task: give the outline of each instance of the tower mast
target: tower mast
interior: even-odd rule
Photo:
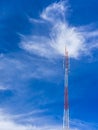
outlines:
[[[68,94],[68,79],[69,65],[69,58],[67,49],[65,47],[65,56],[64,60],[65,64],[64,65],[64,109],[63,122],[63,130],[69,130],[69,107]]]

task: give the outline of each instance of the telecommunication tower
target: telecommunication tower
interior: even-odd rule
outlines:
[[[69,107],[68,94],[68,80],[69,66],[69,58],[67,49],[65,47],[65,52],[64,65],[64,109],[63,122],[63,130],[70,130],[69,127]]]

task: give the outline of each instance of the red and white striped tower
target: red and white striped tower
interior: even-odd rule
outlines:
[[[68,79],[69,65],[69,61],[68,52],[66,48],[65,49],[65,59],[64,63],[65,61],[64,68],[65,71],[64,74],[65,72],[64,77],[64,109],[63,122],[63,130],[69,130],[69,107],[68,94]]]

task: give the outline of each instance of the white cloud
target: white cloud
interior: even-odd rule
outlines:
[[[27,127],[20,124],[15,123],[14,121],[10,119],[10,115],[5,114],[2,110],[1,108],[0,110],[0,129],[3,130],[27,130],[27,128]],[[28,128],[29,130],[31,129],[29,128],[30,126]]]
[[[69,56],[73,58],[77,58],[82,50],[85,50],[85,46],[83,44],[85,40],[81,34],[82,33],[78,32],[77,28],[73,27],[71,27],[71,28],[66,25],[64,23],[60,23],[56,25],[54,29],[53,27],[52,40],[52,41],[51,45],[59,54],[64,55],[65,47],[65,45],[69,53]]]
[[[39,22],[40,20],[45,21],[41,24],[46,26],[42,29],[47,28],[46,23],[51,26],[50,27],[49,35],[47,36],[42,35],[42,34],[39,36],[30,35],[29,37],[22,38],[20,45],[21,48],[31,53],[47,58],[51,58],[58,57],[58,55],[64,55],[65,47],[65,45],[67,49],[71,58],[77,58],[81,56],[82,55],[89,55],[93,48],[98,48],[98,43],[97,45],[98,37],[98,30],[88,30],[86,26],[80,27],[70,26],[67,20],[68,4],[65,4],[68,2],[57,2],[59,3],[55,3],[49,6],[45,9],[42,12],[40,16],[41,20],[40,18]],[[40,31],[40,28],[39,29]]]
[[[48,57],[52,57],[52,53],[49,51],[52,49],[49,43],[50,41],[50,39],[43,37],[39,36],[41,37],[36,36],[33,36],[29,37],[23,40],[21,44],[21,48],[24,48],[25,50],[29,50],[30,53],[33,53],[39,55],[43,57],[47,57],[48,59]]]

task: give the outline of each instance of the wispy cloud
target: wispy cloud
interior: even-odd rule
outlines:
[[[4,86],[0,86],[0,91],[6,90],[9,89],[8,87]]]
[[[40,59],[39,62],[37,59],[27,55],[27,54],[20,53],[16,54],[14,53],[14,57],[10,57],[13,55],[12,53],[11,56],[5,55],[4,56],[0,58],[0,73],[1,71],[0,76],[1,81],[0,84],[0,89],[4,90],[5,89],[11,88],[11,86],[12,86],[14,90],[15,85],[16,85],[20,86],[20,82],[25,81],[23,80],[27,81],[32,78],[33,79],[38,79],[43,78],[48,79],[48,77],[52,77],[51,78],[55,77],[56,73],[58,73],[57,69],[55,67],[54,70],[51,70],[51,63],[49,63],[45,60],[44,59]],[[19,82],[16,82],[16,78],[17,80]],[[54,65],[53,61],[52,64],[53,65]],[[25,60],[24,58],[25,56]],[[55,70],[55,74],[54,72]]]
[[[49,6],[45,9],[41,13],[39,21],[42,20],[45,22],[41,23],[40,24],[44,25],[44,28],[49,28],[48,36],[45,36],[41,34],[40,35],[35,35],[35,36],[31,34],[32,35],[22,38],[22,40],[20,46],[23,49],[33,54],[47,58],[53,58],[58,56],[59,55],[64,55],[65,47],[65,45],[69,52],[69,56],[72,58],[77,58],[83,55],[87,55],[90,54],[93,48],[98,48],[98,43],[97,45],[98,37],[98,30],[90,30],[85,27],[86,26],[80,27],[71,26],[67,20],[68,11],[69,11],[67,2],[57,2],[59,3],[55,3]],[[48,25],[49,27],[45,26]],[[38,22],[36,23],[39,24]],[[40,31],[40,28],[39,29]]]
[[[80,120],[74,120],[76,119],[70,121],[71,126],[77,130],[85,130],[83,129],[87,130],[85,129],[92,130],[97,130],[98,124],[90,123]],[[72,130],[73,130],[73,129],[72,128]]]
[[[5,113],[1,108],[0,110],[0,129],[5,130],[56,130],[56,127],[58,130],[60,126],[58,127],[53,125],[49,125],[48,127],[48,125],[46,126],[45,124],[41,124],[40,126],[35,125],[31,125],[27,123],[23,124],[24,123],[20,124],[22,123],[17,123],[12,117],[12,115]],[[35,120],[33,116],[32,120],[34,123],[34,120],[36,125],[36,122],[40,121],[39,120],[39,118],[35,118]],[[41,120],[45,122],[45,119],[41,118],[43,119]],[[19,117],[20,119],[20,116]]]
[[[63,2],[55,3],[54,3],[46,8],[46,9],[43,10],[40,16],[41,18],[54,24],[54,23],[64,21],[65,19],[64,15],[65,15],[66,12],[67,14],[68,7],[67,0],[66,2],[62,1]]]
[[[43,86],[42,88],[42,84],[39,84],[41,79],[41,82],[44,82],[44,78],[46,83],[47,80],[49,83],[52,82],[54,83],[57,78],[57,72],[60,76],[59,68],[58,70],[53,61],[52,63],[40,58],[40,60],[39,60],[35,57],[22,53],[19,52],[18,54],[16,53],[9,55],[3,55],[0,59],[0,84],[1,100],[2,102],[0,106],[4,106],[2,104],[4,103],[4,105],[9,111],[16,112],[19,108],[19,113],[21,113],[26,110],[27,113],[33,109],[34,106],[39,107],[42,103],[43,100],[43,105],[46,105],[52,101],[48,99],[50,98],[49,97],[45,98],[45,91],[47,90],[48,86]],[[24,109],[21,104],[25,104],[26,102],[26,106]],[[14,103],[17,104],[17,107],[14,107],[13,105]],[[2,96],[5,97],[2,101]],[[39,82],[35,84],[35,81],[37,81]],[[37,97],[40,96],[40,99]],[[22,98],[21,99],[21,100],[18,99]],[[39,85],[39,90],[38,88]],[[27,95],[30,94],[29,96]],[[37,100],[37,105],[36,103]],[[9,97],[9,101],[8,99]],[[36,112],[35,113],[36,115]]]
[[[4,112],[1,108],[0,111],[0,129],[5,130],[62,130],[62,125],[58,124],[60,125],[58,125],[52,122],[48,122],[49,121],[48,118],[50,117],[44,118],[40,118],[40,120],[42,124],[40,124],[40,126],[26,123],[20,123],[14,120],[13,116]],[[71,126],[72,125],[70,129],[73,130],[82,130],[86,129],[93,130],[91,129],[96,130],[97,130],[97,128],[95,124],[92,124],[78,120],[72,120],[74,121],[70,121]],[[34,124],[36,124],[36,122],[39,122],[39,118],[33,117],[32,116],[32,120]],[[21,118],[21,116],[17,116],[20,118]],[[47,125],[45,124],[46,122],[47,121]],[[42,123],[43,122],[45,123]]]

